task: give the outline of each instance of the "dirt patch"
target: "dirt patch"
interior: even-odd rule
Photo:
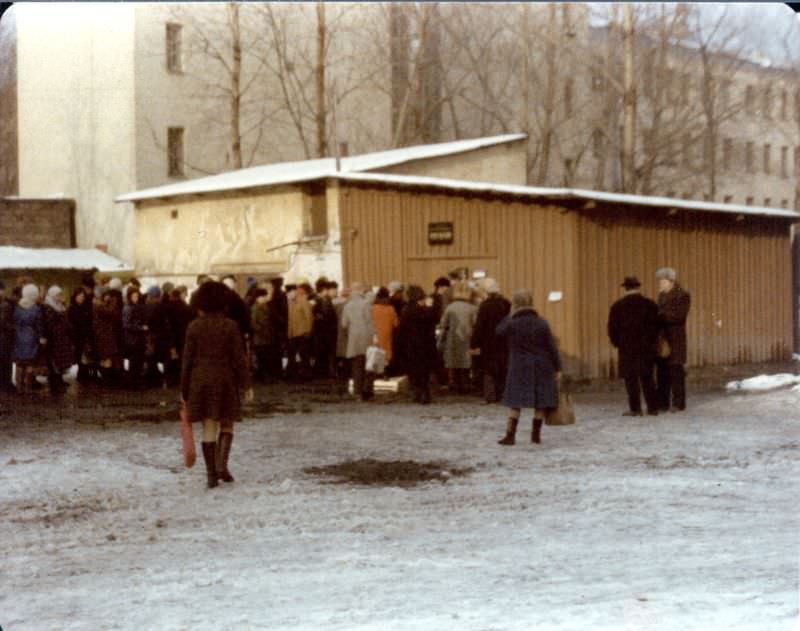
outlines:
[[[334,479],[324,480],[323,483],[334,484],[346,484],[412,487],[422,482],[433,481],[447,482],[451,477],[462,477],[471,474],[475,469],[469,467],[463,468],[455,467],[443,461],[421,463],[413,461],[382,461],[371,459],[359,459],[331,465],[304,468],[304,473],[321,477]]]

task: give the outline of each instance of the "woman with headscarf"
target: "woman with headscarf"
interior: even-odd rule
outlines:
[[[72,344],[75,355],[73,363],[78,364],[78,382],[85,382],[90,372],[91,359],[93,352],[92,299],[88,296],[84,287],[78,287],[72,292],[69,306],[67,310],[67,318],[69,322]]]
[[[25,394],[32,392],[36,368],[40,358],[39,348],[46,343],[43,333],[42,310],[37,303],[39,298],[39,290],[35,284],[27,284],[22,288],[21,297],[14,311],[13,317],[15,332],[13,355],[12,359],[16,365],[16,378],[18,393]]]
[[[63,391],[66,387],[62,377],[63,373],[75,363],[75,352],[72,341],[72,334],[62,289],[57,286],[51,286],[47,292],[42,309],[44,336],[48,341],[45,347],[48,372],[48,381],[52,392]]]
[[[226,309],[229,303],[229,291],[222,283],[207,282],[198,289],[196,303],[199,315],[187,328],[181,372],[181,397],[191,422],[203,422],[202,451],[206,466],[208,488],[216,487],[219,480],[230,482],[235,481],[228,468],[228,461],[233,438],[234,422],[241,418],[240,392],[244,392],[245,400],[249,402],[253,397],[243,338],[236,322],[226,316]]]
[[[380,287],[376,295],[372,308],[373,325],[377,339],[377,346],[381,348],[386,354],[386,367],[391,363],[394,355],[394,339],[396,331],[399,325],[399,320],[397,312],[394,305],[390,301],[390,295],[387,287]]]
[[[93,331],[95,340],[97,357],[100,363],[101,374],[107,385],[114,386],[119,385],[118,379],[121,371],[122,361],[119,334],[121,327],[121,311],[117,305],[115,295],[111,292],[102,288],[96,288],[96,298],[93,311]]]
[[[454,285],[453,300],[446,308],[440,322],[441,330],[441,340],[440,345],[443,352],[444,363],[449,373],[449,387],[460,393],[466,392],[469,380],[469,372],[472,365],[472,357],[470,353],[470,343],[477,316],[478,308],[470,302],[472,291],[468,284],[464,281],[459,281]]]
[[[546,411],[558,407],[557,385],[561,376],[561,359],[548,323],[532,307],[532,293],[528,290],[517,290],[512,297],[512,312],[501,321],[496,330],[498,336],[507,339],[509,354],[508,368],[503,403],[510,408],[506,434],[498,443],[502,445],[514,445],[517,427],[522,407],[535,409],[532,425],[531,442],[541,443],[541,431]]]
[[[142,384],[142,373],[145,357],[147,332],[149,328],[147,324],[147,308],[141,298],[141,292],[138,287],[131,285],[127,290],[127,302],[123,308],[122,316],[123,334],[125,353],[129,361],[127,385],[132,389],[139,389]]]

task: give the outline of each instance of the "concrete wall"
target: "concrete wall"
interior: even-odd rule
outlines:
[[[0,246],[10,246],[45,248],[69,248],[76,247],[74,218],[75,208],[75,200],[4,199],[0,199]]]
[[[18,195],[18,135],[17,112],[17,62],[16,9],[12,6],[2,16],[0,20],[0,154],[0,195]]]
[[[515,142],[503,144],[454,155],[415,161],[374,171],[382,173],[425,176],[465,180],[472,180],[524,186],[526,182],[526,139]]]
[[[61,193],[76,200],[77,208],[76,224],[78,244],[84,248],[106,243],[110,253],[124,260],[131,260],[134,228],[133,217],[127,206],[113,204],[113,196],[136,188],[134,156],[134,80],[132,59],[134,34],[133,8],[124,4],[68,3],[62,4],[33,3],[16,5],[18,33],[19,165],[19,194],[24,197],[41,197]]]

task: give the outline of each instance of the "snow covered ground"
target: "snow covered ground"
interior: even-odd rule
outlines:
[[[497,446],[505,422],[503,409],[465,398],[441,399],[426,408],[386,398],[374,403],[330,402],[287,390],[257,392],[261,406],[238,427],[230,463],[237,483],[206,491],[202,460],[191,470],[182,469],[177,424],[152,393],[139,400],[95,393],[66,399],[61,406],[0,401],[0,626],[7,631],[63,629],[436,631],[575,630],[797,630],[798,622],[800,425],[800,393],[789,389],[760,394],[690,393],[688,412],[636,419],[621,418],[623,392],[576,395],[577,425],[545,429],[541,447],[528,444],[529,421],[523,423],[515,448]],[[446,461],[457,467],[475,467],[470,476],[405,488],[323,484],[303,468],[368,457],[384,460]]]

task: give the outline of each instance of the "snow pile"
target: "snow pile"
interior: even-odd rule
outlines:
[[[772,375],[761,375],[739,381],[735,381],[729,382],[726,386],[726,390],[730,392],[737,391],[762,392],[784,388],[791,385],[800,384],[800,375],[783,373]],[[793,389],[800,391],[800,386]]]

